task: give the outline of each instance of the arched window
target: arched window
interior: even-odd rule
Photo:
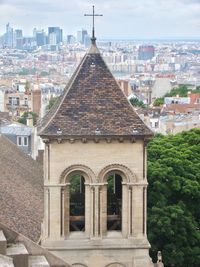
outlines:
[[[85,180],[83,176],[78,174],[74,174],[76,175],[71,176],[69,180],[70,184],[69,193],[70,191],[70,224],[69,222],[70,228],[70,232],[77,231],[85,231]]]
[[[121,231],[122,229],[122,178],[119,174],[115,173],[112,173],[108,175],[107,182],[107,230],[110,231],[114,230],[117,231]]]
[[[92,224],[91,218],[93,210],[93,204],[91,201],[91,193],[92,195],[90,183],[94,180],[95,175],[89,167],[82,165],[72,165],[63,171],[60,178],[60,182],[64,185],[61,190],[61,235],[65,238],[72,238],[77,235],[90,236]]]

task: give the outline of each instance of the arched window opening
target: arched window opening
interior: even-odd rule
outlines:
[[[70,178],[70,231],[85,231],[85,185],[85,181],[84,177],[78,174],[74,175]]]
[[[122,229],[122,178],[119,174],[115,173],[109,175],[107,181],[107,229],[109,231],[115,230],[116,231],[121,231]]]

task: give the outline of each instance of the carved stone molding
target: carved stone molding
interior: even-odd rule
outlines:
[[[103,183],[104,181],[105,183],[106,175],[111,172],[115,172],[121,174],[122,176],[123,182],[129,183],[127,182],[132,182],[136,183],[137,181],[137,176],[127,167],[121,164],[110,164],[101,170],[98,175],[98,181]]]
[[[86,183],[96,182],[96,176],[94,172],[88,167],[84,165],[80,164],[75,164],[70,166],[63,171],[60,177],[60,183],[64,183],[68,182],[65,180],[71,175],[74,173],[78,173],[83,174]]]

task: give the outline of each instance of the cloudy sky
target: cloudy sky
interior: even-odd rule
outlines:
[[[91,18],[82,16],[85,13],[91,13],[93,4],[97,13],[103,13],[104,16],[96,19],[96,36],[99,38],[111,39],[116,38],[121,39],[148,38],[200,38],[200,0],[92,0],[4,0],[0,0],[0,33],[5,33],[5,25],[8,21],[15,28],[22,28],[25,35],[30,35],[34,27],[47,29],[48,26],[61,26],[64,30],[64,34],[75,34],[78,29],[84,28],[91,31]]]

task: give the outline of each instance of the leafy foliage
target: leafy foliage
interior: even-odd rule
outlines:
[[[188,92],[190,91],[186,85],[182,85],[178,87],[171,90],[172,91],[168,93],[164,96],[167,97],[171,97],[179,95],[181,97],[187,97]]]
[[[130,102],[133,106],[145,108],[146,106],[142,101],[136,98],[132,98],[131,97]]]
[[[48,112],[55,103],[59,97],[52,97],[49,101],[49,103],[46,107],[46,112]]]
[[[159,106],[163,104],[164,104],[164,97],[170,97],[171,97],[179,95],[181,97],[187,97],[189,91],[190,92],[191,90],[189,89],[188,89],[187,85],[180,85],[180,86],[171,90],[172,91],[164,95],[165,96],[161,98],[158,98],[154,101],[153,106]],[[193,91],[192,89],[192,93],[200,93],[200,86],[199,86],[194,90]]]
[[[18,122],[26,125],[27,119],[27,117],[30,115],[28,114],[32,115],[33,119],[33,125],[36,125],[38,115],[36,113],[32,112],[24,112],[22,116],[18,119]]]
[[[155,99],[155,100],[153,104],[153,106],[159,106],[164,104],[164,98],[159,98]]]
[[[166,267],[176,266],[177,267],[200,267],[200,175],[200,129],[194,129],[190,131],[180,133],[174,136],[171,135],[167,136],[158,135],[148,144],[148,179],[149,183],[148,206],[148,225],[149,239],[152,246],[150,253],[153,259],[156,260],[156,254],[158,250],[162,251],[164,263]]]

